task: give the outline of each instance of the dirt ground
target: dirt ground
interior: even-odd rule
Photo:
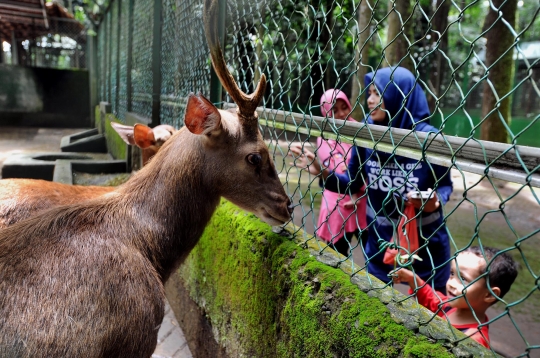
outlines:
[[[467,173],[463,176],[458,170],[452,170],[454,189],[450,202],[445,207],[447,214],[455,209],[448,219],[448,227],[458,247],[463,247],[472,239],[472,245],[478,245],[479,240],[484,245],[501,249],[514,248],[509,252],[520,265],[520,272],[510,291],[504,298],[511,305],[516,305],[509,309],[509,313],[490,324],[490,338],[495,349],[509,356],[515,356],[525,353],[527,346],[536,346],[540,348],[540,294],[538,276],[540,272],[540,189],[496,180],[491,181],[478,175]],[[490,319],[505,313],[503,304],[499,303],[487,312]],[[530,351],[529,357],[540,357],[540,349]],[[476,232],[478,237],[474,238]]]

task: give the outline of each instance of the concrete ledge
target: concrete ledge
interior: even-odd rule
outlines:
[[[105,124],[103,119],[107,116],[106,115],[111,113],[112,111],[112,107],[110,103],[106,102],[100,102],[99,106],[99,110],[101,121],[97,121],[96,125],[100,134],[103,134],[105,131]]]
[[[53,181],[73,185],[73,173],[74,171],[92,174],[105,174],[126,173],[127,171],[126,161],[122,160],[102,160],[84,161],[62,160],[57,160],[55,168],[54,167]]]
[[[214,341],[221,349],[214,349],[209,356],[221,356],[223,349],[229,357],[253,356],[258,357],[471,357],[496,356],[419,305],[356,267],[349,261],[313,238],[298,231],[296,236],[280,229],[275,231],[255,217],[223,201],[207,227],[201,240],[166,286],[167,297],[184,332],[194,356],[205,356],[197,354],[202,342]]]
[[[13,154],[6,159],[2,167],[2,178],[19,178],[40,179],[52,181],[54,176],[54,171],[56,160],[60,159],[69,160],[94,160],[99,159],[103,160],[108,158],[108,154],[90,153],[78,153],[56,152],[45,152],[41,153],[35,153]]]
[[[107,153],[107,145],[105,136],[103,134],[99,134],[97,128],[84,131],[74,134],[70,136],[66,136],[61,139],[61,152],[86,152],[103,153]]]

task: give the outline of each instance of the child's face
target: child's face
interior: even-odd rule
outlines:
[[[448,298],[449,300],[455,297],[463,294],[464,288],[467,302],[463,296],[455,300],[448,302],[448,305],[454,308],[472,308],[485,306],[492,295],[487,287],[485,277],[471,284],[471,282],[481,275],[486,265],[486,261],[482,258],[470,252],[462,252],[451,263],[450,277],[446,284]]]
[[[368,107],[371,112],[371,117],[374,122],[382,122],[386,119],[386,115],[384,103],[381,98],[380,94],[376,87],[372,84],[368,90],[368,97],[367,101]]]
[[[350,110],[347,104],[344,100],[340,99],[337,99],[332,109],[333,115],[335,119],[345,120],[350,112]]]

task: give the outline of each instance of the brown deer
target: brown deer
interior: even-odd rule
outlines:
[[[264,93],[265,79],[263,75],[254,94],[249,96],[240,91],[226,68],[214,28],[216,4],[205,3],[205,28],[214,66],[229,93],[238,106],[237,114],[219,110],[202,96],[190,95],[186,109],[185,126],[168,141],[148,164],[115,191],[104,196],[81,203],[51,209],[0,231],[0,357],[150,357],[156,346],[158,330],[164,315],[164,283],[194,247],[222,197],[255,214],[271,225],[283,224],[290,219],[292,208],[258,128],[256,109]]]
[[[44,210],[61,205],[77,203],[100,196],[113,191],[115,187],[70,185],[42,180],[28,179],[2,179],[0,183],[0,229],[32,216]],[[129,126],[111,122],[111,125],[125,142],[131,145],[136,145],[142,149],[143,165],[147,163],[157,152],[166,141],[176,132],[175,128],[169,125],[159,125],[152,129],[144,125],[140,124]]]

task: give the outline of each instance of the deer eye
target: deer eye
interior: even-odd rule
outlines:
[[[256,153],[250,153],[246,158],[247,162],[252,165],[257,166],[258,166],[261,164],[262,160],[262,158],[260,154]]]

